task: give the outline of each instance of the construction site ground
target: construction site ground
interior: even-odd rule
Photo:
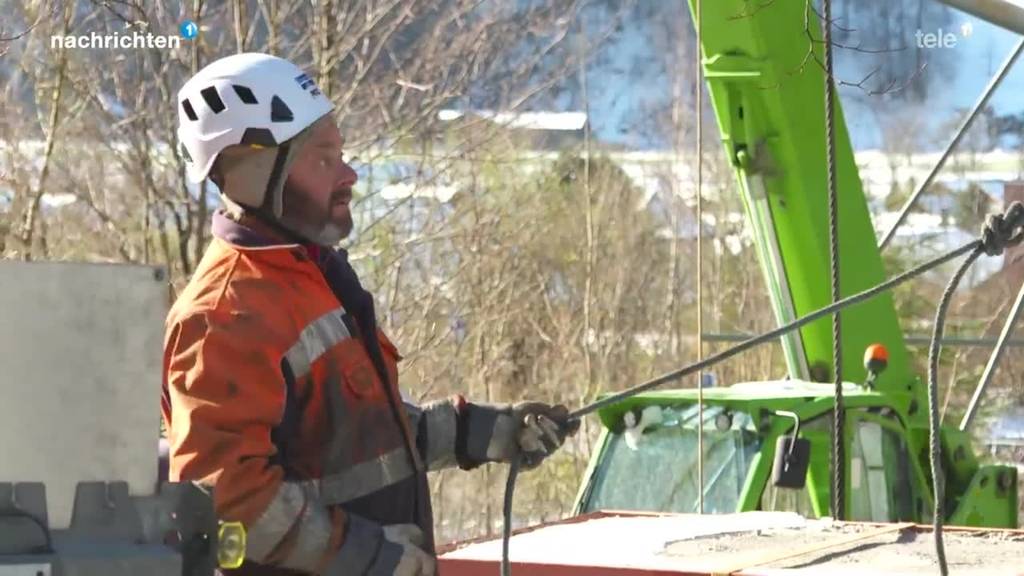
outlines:
[[[909,524],[836,523],[830,520],[808,520],[791,513],[755,512],[725,515],[653,515],[626,513],[598,513],[515,532],[509,546],[514,574],[580,576],[659,574],[765,576],[857,575],[916,576],[938,574],[931,527]],[[1024,576],[1024,531],[946,527],[945,545],[950,574],[961,576]],[[496,574],[501,556],[501,539],[479,540],[450,548],[441,555],[441,572],[447,576],[487,573],[493,569]]]

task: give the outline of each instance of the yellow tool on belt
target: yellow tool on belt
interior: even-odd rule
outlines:
[[[241,522],[222,522],[219,527],[218,532],[217,561],[220,568],[225,569],[237,569],[244,563],[246,547],[246,531]]]

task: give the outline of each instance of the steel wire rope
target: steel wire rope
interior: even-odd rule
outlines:
[[[578,419],[586,415],[667,383],[675,381],[719,363],[845,308],[861,303],[966,254],[971,254],[954,276],[950,284],[954,290],[963,274],[982,252],[993,257],[1002,254],[1006,247],[1020,244],[1024,236],[1024,204],[1015,201],[1004,214],[993,215],[988,218],[982,232],[981,237],[912,268],[875,286],[849,296],[767,332],[751,337],[736,345],[706,358],[624,390],[599,399],[570,413],[569,420]],[[504,518],[501,569],[502,576],[511,576],[509,549],[515,483],[520,469],[520,459],[516,456],[510,463],[503,503]],[[933,348],[941,344],[941,331],[945,316],[944,308],[949,306],[945,293],[937,313],[937,321],[932,343]],[[938,403],[931,400],[937,393],[937,355],[933,355],[934,370],[929,370],[929,411],[934,412]],[[933,474],[938,465],[938,447],[933,441],[931,455]],[[936,504],[937,517],[941,523],[942,504]],[[930,430],[931,437],[937,437],[937,430]]]
[[[838,200],[834,143],[834,105],[833,58],[831,39],[831,0],[822,0],[823,4],[824,84],[824,102],[826,153],[831,299],[834,304],[841,299],[840,280],[841,276],[840,261]],[[832,481],[832,511],[834,519],[843,520],[845,515],[845,446],[844,441],[845,413],[843,389],[841,312],[837,309],[832,316],[832,348],[834,372],[834,405],[832,435],[833,476]]]
[[[947,576],[948,572],[943,539],[944,501],[944,480],[941,474],[940,420],[938,411],[937,384],[938,358],[941,348],[941,339],[950,302],[955,291],[965,273],[983,252],[983,247],[979,245],[971,252],[952,277],[946,286],[936,311],[931,345],[929,350],[928,386],[929,430],[929,455],[933,492],[933,531],[936,556],[941,576]]]
[[[929,432],[929,455],[933,492],[933,531],[935,550],[941,576],[948,576],[948,571],[943,536],[943,525],[945,514],[945,485],[941,464],[941,423],[938,408],[938,366],[943,334],[948,310],[952,297],[966,272],[983,253],[992,256],[1000,255],[1007,246],[1019,244],[1024,236],[1024,232],[1018,229],[1020,220],[1024,217],[1024,204],[1015,201],[1005,213],[989,216],[983,228],[981,240],[957,270],[948,283],[937,307],[929,353],[928,384]]]

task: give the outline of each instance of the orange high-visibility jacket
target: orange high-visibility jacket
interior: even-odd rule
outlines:
[[[344,548],[373,547],[375,542],[358,543],[353,518],[378,524],[415,523],[423,529],[432,548],[432,520],[425,471],[454,464],[456,407],[451,403],[417,410],[402,403],[397,384],[398,352],[381,330],[376,333],[387,374],[386,383],[372,361],[358,326],[308,250],[300,245],[243,245],[245,234],[232,234],[232,227],[248,230],[218,214],[215,221],[215,236],[191,280],[168,315],[165,345],[163,410],[170,446],[170,481],[191,480],[213,488],[215,509],[220,520],[241,521],[247,529],[246,563],[241,574],[318,573]]]

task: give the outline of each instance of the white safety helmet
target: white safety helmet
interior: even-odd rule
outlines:
[[[198,183],[207,176],[219,154],[227,148],[236,145],[247,145],[253,148],[277,148],[329,113],[333,106],[304,71],[287,60],[261,53],[243,53],[216,60],[202,69],[185,84],[178,93],[179,137],[181,152],[187,163],[187,174],[190,180]],[[263,203],[267,189],[274,187],[279,192],[283,182],[271,182],[260,189],[240,191],[244,197],[230,199],[258,209]],[[280,216],[280,198],[275,198],[275,212]],[[276,173],[272,176],[283,181],[282,174]]]

